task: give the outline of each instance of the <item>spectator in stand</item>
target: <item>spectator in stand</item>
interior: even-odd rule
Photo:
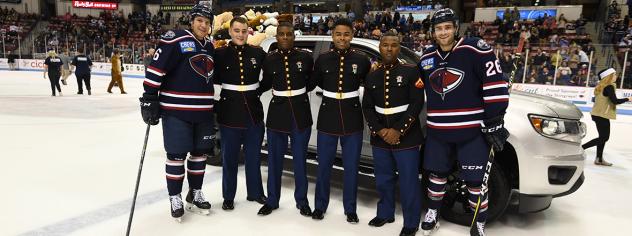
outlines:
[[[584,17],[583,14],[580,14],[580,16],[575,22],[575,26],[576,34],[579,35],[584,35],[586,34],[585,30],[586,28],[585,26],[587,21]]]
[[[493,22],[492,25],[495,26],[500,26],[502,23],[502,21],[499,16],[496,16],[496,18]]]
[[[546,61],[548,61],[548,56],[541,50],[543,49],[538,48],[537,51],[536,55],[533,58],[533,65],[534,65],[539,69],[543,66]]]
[[[571,69],[568,65],[568,63],[564,61],[561,64],[558,68],[558,81],[555,83],[558,85],[571,85]]]
[[[539,72],[537,77],[536,79],[536,83],[541,84],[546,84],[548,81],[548,77],[550,77],[550,73],[548,68],[547,67],[543,67],[541,71]]]

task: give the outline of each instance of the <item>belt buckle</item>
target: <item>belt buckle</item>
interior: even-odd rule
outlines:
[[[286,93],[291,97],[292,95],[292,90],[290,90]]]
[[[243,92],[245,91],[245,85],[238,85],[238,91]]]
[[[385,115],[389,115],[393,113],[391,113],[391,108],[384,108],[384,113]]]
[[[336,94],[336,98],[339,99],[343,99],[343,95],[342,92],[337,92]]]

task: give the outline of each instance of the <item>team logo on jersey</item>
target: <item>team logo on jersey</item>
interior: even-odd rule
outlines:
[[[357,74],[358,65],[356,64],[352,64],[352,70],[353,74]]]
[[[429,70],[433,68],[434,68],[434,58],[427,58],[429,59],[422,60],[420,64],[421,68],[424,70]]]
[[[446,67],[448,68],[443,68],[436,70],[430,75],[429,82],[433,90],[434,91],[441,96],[442,100],[444,100],[446,94],[456,89],[462,82],[465,74],[463,71],[454,68]]]
[[[477,42],[477,46],[481,49],[486,50],[492,48],[482,39],[481,39]]]
[[[180,44],[181,52],[184,53],[191,52],[195,52],[196,50],[196,46],[194,42],[190,41],[185,41],[178,43]]]
[[[170,30],[171,31],[167,31],[164,35],[161,36],[166,39],[171,39],[175,37],[176,36],[175,32]]]
[[[206,82],[209,83],[214,71],[214,62],[213,58],[209,55],[202,54],[198,54],[191,57],[189,60],[191,68],[198,74],[206,79]]]

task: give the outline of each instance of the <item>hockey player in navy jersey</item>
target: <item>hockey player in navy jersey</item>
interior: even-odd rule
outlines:
[[[422,223],[423,235],[429,235],[439,227],[438,218],[446,183],[455,161],[459,162],[460,176],[466,183],[469,193],[468,199],[471,207],[478,210],[470,231],[470,235],[484,235],[484,227],[487,216],[488,201],[482,189],[484,175],[491,148],[495,151],[500,151],[509,135],[504,126],[503,116],[508,105],[508,84],[503,76],[499,63],[492,49],[484,40],[476,38],[458,38],[458,25],[456,16],[451,9],[440,9],[431,18],[432,29],[435,45],[425,51],[420,60],[419,66],[427,96],[427,136],[424,159],[424,169],[430,173],[427,194],[430,199],[429,208]],[[450,159],[450,153],[456,152],[457,161]]]
[[[166,178],[171,207],[171,215],[179,222],[184,212],[181,194],[183,182],[185,175],[185,159],[189,189],[186,199],[187,203],[186,209],[195,213],[209,215],[211,205],[204,197],[201,190],[205,169],[206,154],[211,152],[214,133],[213,98],[214,92],[212,79],[214,66],[214,48],[207,35],[211,26],[213,17],[211,6],[200,3],[194,6],[190,13],[191,24],[190,30],[175,30],[166,32],[162,37],[151,62],[147,69],[146,76],[143,84],[145,92],[140,99],[141,113],[146,124],[156,125],[162,117],[164,145],[167,153],[166,168]]]

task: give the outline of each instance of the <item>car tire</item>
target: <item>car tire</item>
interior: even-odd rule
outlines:
[[[458,171],[454,171],[448,178],[446,192],[440,213],[443,218],[448,221],[459,225],[468,226],[472,223],[473,213],[462,204],[467,202],[467,189],[463,181],[455,177],[459,175]],[[490,178],[488,183],[489,187],[489,200],[488,217],[487,222],[492,222],[503,215],[509,203],[511,194],[511,188],[504,173],[496,161],[494,161]],[[422,190],[424,198],[424,209],[426,209],[430,200],[426,194],[428,183],[428,173],[424,172],[422,183]]]

